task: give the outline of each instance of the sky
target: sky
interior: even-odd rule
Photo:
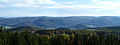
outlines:
[[[59,16],[57,17],[62,16],[60,17],[65,16],[120,16],[120,0],[0,0],[0,17],[17,17],[32,16],[56,16],[54,17]]]

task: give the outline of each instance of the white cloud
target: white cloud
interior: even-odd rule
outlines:
[[[93,2],[97,2],[101,0],[92,0]]]
[[[54,9],[56,8],[59,9],[62,8],[62,9],[68,9],[68,10],[80,10],[80,9],[95,9],[98,11],[100,10],[101,11],[101,10],[116,10],[116,11],[119,9],[120,9],[120,6],[119,5],[120,5],[120,1],[117,2],[113,2],[113,1],[100,1],[100,0],[91,0],[95,2],[94,4],[75,4],[75,3],[79,3],[79,2],[63,2],[63,4],[62,3],[57,2],[53,0],[0,0],[0,2],[4,2],[4,3],[7,3],[8,5],[5,5],[4,4],[2,5],[1,3],[0,7],[3,7],[3,5],[4,5],[4,8],[5,6],[12,6],[12,7],[34,7],[35,8],[37,7],[37,8],[40,8],[40,9]],[[41,6],[41,4],[44,4],[45,6]],[[70,4],[70,5],[65,5],[65,4]],[[50,6],[48,6],[49,4]],[[98,9],[98,10],[97,10]]]
[[[75,14],[73,15],[73,14],[62,14],[62,15],[49,14],[49,15],[47,14],[30,15],[30,16],[52,16],[52,17],[66,17],[66,16],[95,16],[95,17],[99,17],[99,16],[115,16],[115,15],[110,15],[110,14],[108,15],[108,14]],[[116,16],[118,16],[116,15]]]
[[[120,2],[116,2],[110,1],[102,1],[95,4],[103,5],[112,6],[116,5],[114,6],[118,6],[120,3]]]
[[[99,7],[104,9],[111,10],[120,9],[120,5],[119,7],[120,3],[120,2],[107,1],[102,1],[97,3],[96,3]]]
[[[11,3],[13,4],[9,6],[16,7],[39,7],[41,6],[37,5],[26,3]]]
[[[77,2],[64,2],[64,4],[75,4],[79,2]]]
[[[90,5],[88,4],[78,4],[74,5],[76,4],[72,5],[59,5],[49,6],[43,7],[44,9],[47,8],[45,9],[50,8],[58,8],[71,9],[78,9],[76,10],[83,9],[93,9],[94,8],[100,10],[111,10],[120,9],[120,5],[119,7],[120,3],[120,2],[107,1],[93,0],[94,2],[98,2]],[[70,4],[74,3],[76,2],[64,2]]]
[[[113,2],[113,1],[100,1],[100,0],[91,0],[98,3],[92,4],[92,5],[87,4],[85,5],[85,4],[77,4],[75,5],[75,3],[78,3],[78,2],[64,2],[64,4],[61,4],[61,3],[52,0],[0,0],[0,2],[3,2],[7,4],[9,2],[9,4],[7,5],[6,6],[13,6],[13,7],[40,7],[45,9],[45,8],[64,8],[67,9],[67,8],[70,8],[70,9],[90,9],[90,8],[98,8],[98,9],[101,8],[101,9],[117,9],[120,8],[119,4],[120,5],[120,1],[119,2]],[[40,4],[45,4],[45,5],[52,5],[52,6],[46,6],[45,7],[40,5]],[[64,5],[64,4],[72,4],[72,5]],[[5,5],[3,4],[5,6]],[[74,5],[73,5],[74,4]],[[1,6],[0,6],[1,7]]]
[[[50,0],[33,0],[35,1],[31,1],[37,4],[57,4],[56,1]]]
[[[4,6],[9,6],[18,7],[16,6],[21,7],[40,7],[39,3],[40,4],[42,4],[51,5],[49,4],[54,5],[59,4],[55,2],[57,1],[49,0],[0,0],[0,2],[2,2],[6,4],[8,4]],[[3,5],[4,5],[4,4],[3,3]]]
[[[96,8],[100,8],[93,5],[82,5],[78,4],[80,5],[60,5],[50,6],[42,7],[46,9],[47,8],[58,8],[71,9],[77,9],[75,10],[82,9],[87,9]]]

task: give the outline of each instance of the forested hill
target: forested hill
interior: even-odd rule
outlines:
[[[43,28],[34,27],[30,26],[23,26],[19,27],[8,29],[10,31],[17,31],[21,32],[28,31],[34,31],[43,30]]]
[[[106,17],[108,16],[98,17],[83,16],[78,16],[80,17],[24,17],[12,18],[8,18],[0,19],[0,25],[3,26],[15,27],[24,26],[32,26],[36,27],[49,28],[53,28],[66,27],[70,27],[74,26],[74,27],[79,24],[94,26],[98,27],[111,26],[120,26],[120,17],[111,17],[113,16],[109,17],[110,16]]]
[[[81,29],[92,28],[96,27],[97,26],[88,25],[80,24],[76,24],[78,25],[74,25],[66,28],[73,29]]]
[[[5,18],[0,17],[0,20],[3,20]]]
[[[116,26],[114,27],[102,27],[94,28],[92,29],[103,30],[120,30],[120,26]]]
[[[21,32],[17,32],[16,30],[16,32],[6,31],[4,27],[1,27],[0,30],[0,45],[120,45],[120,35],[111,33],[112,32],[103,31],[99,31],[83,30],[39,30],[34,32],[28,31],[29,29],[25,31]]]

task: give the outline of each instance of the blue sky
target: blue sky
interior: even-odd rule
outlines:
[[[0,0],[0,17],[17,17],[32,16],[120,16],[120,0]]]

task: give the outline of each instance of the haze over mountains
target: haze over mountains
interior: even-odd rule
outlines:
[[[3,26],[15,27],[24,26],[32,26],[36,27],[49,28],[57,28],[61,27],[72,28],[77,28],[75,29],[79,28],[81,29],[81,28],[96,27],[107,27],[105,26],[109,27],[116,26],[120,26],[120,17],[110,16],[103,16],[99,17],[85,16],[81,16],[77,17],[25,17],[11,18],[0,18],[0,25]]]

